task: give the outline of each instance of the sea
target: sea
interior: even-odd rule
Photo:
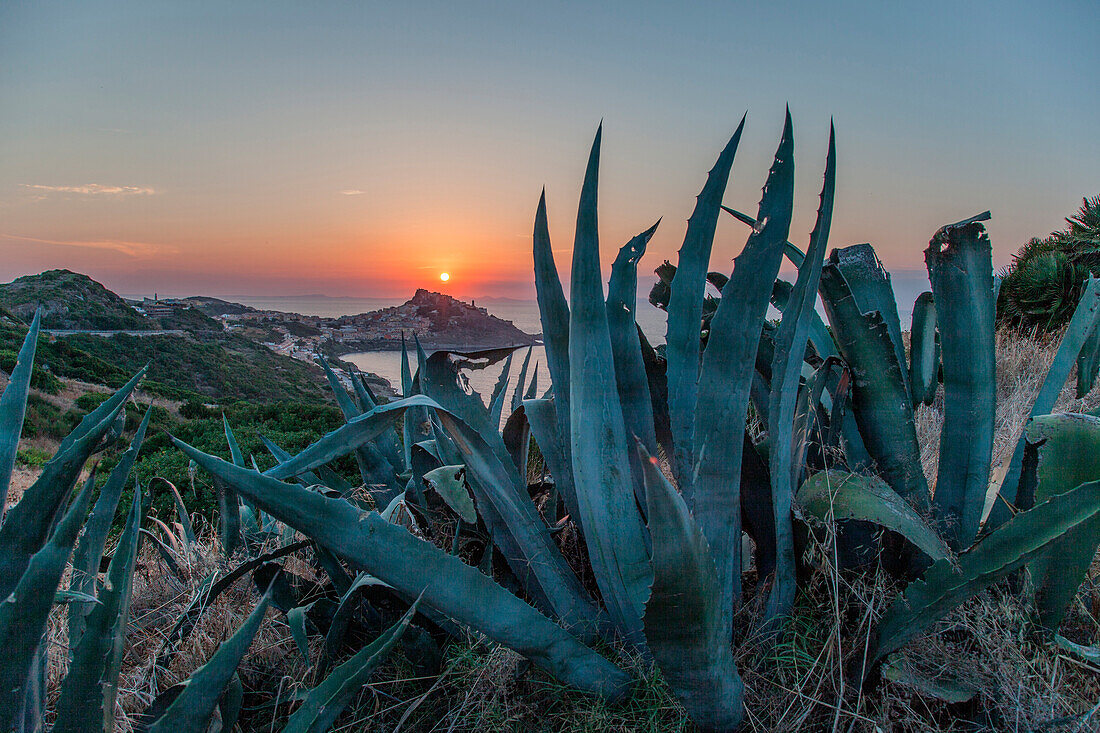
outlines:
[[[259,309],[298,313],[323,317],[336,317],[362,313],[403,304],[407,298],[365,298],[304,295],[300,296],[230,296],[225,299]],[[511,322],[522,331],[533,334],[541,333],[542,329],[537,302],[532,300],[485,298],[474,300],[492,315]],[[919,271],[897,271],[892,274],[892,282],[898,304],[899,316],[903,330],[908,330],[912,316],[912,305],[919,293],[930,289],[926,273]],[[400,351],[370,351],[350,354],[340,357],[364,370],[385,378],[398,392],[400,387]],[[664,343],[667,315],[647,301],[650,283],[640,283],[636,315],[639,326],[653,345]],[[470,387],[488,401],[504,366],[501,362],[467,374]],[[527,384],[534,378],[538,379],[537,392],[540,396],[551,383],[543,346],[531,346],[531,364]],[[519,350],[513,358],[508,387],[508,400],[517,388],[521,365],[527,350]],[[769,308],[769,318],[777,318],[779,313]],[[819,301],[817,310],[824,314]]]

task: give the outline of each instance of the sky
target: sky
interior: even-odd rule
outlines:
[[[604,121],[600,200],[601,252],[606,270],[619,246],[663,216],[641,268],[648,272],[678,251],[694,201],[717,155],[745,113],[749,114],[724,202],[754,213],[789,103],[794,122],[797,199],[791,241],[805,245],[816,210],[831,117],[837,126],[838,181],[831,247],[871,241],[889,270],[922,270],[924,249],[937,227],[989,209],[995,264],[1005,265],[1022,242],[1062,227],[1083,196],[1100,194],[1100,92],[1093,81],[1100,62],[1100,8],[1094,0],[1075,2],[768,3],[364,2],[9,2],[0,3],[0,280],[61,266],[89,274],[119,293],[140,294],[403,296],[422,286],[465,297],[532,297],[531,231],[539,192],[546,186],[553,246],[566,282],[581,179],[595,129]],[[715,241],[712,268],[727,271],[748,236],[745,226],[724,216]]]

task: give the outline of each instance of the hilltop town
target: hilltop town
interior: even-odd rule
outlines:
[[[533,344],[538,340],[506,321],[489,314],[485,308],[464,302],[444,294],[418,289],[412,298],[401,305],[360,314],[333,318],[257,309],[213,298],[195,297],[174,301],[180,306],[193,306],[223,324],[226,331],[240,334],[261,342],[281,354],[310,361],[318,354],[335,356],[364,351],[400,350],[402,336],[411,339],[415,336],[427,350],[490,348]]]

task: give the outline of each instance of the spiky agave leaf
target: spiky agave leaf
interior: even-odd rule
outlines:
[[[270,586],[254,609],[233,635],[219,646],[210,660],[191,675],[179,696],[149,728],[149,733],[205,733],[213,712],[259,628],[271,599]]]
[[[57,718],[53,730],[57,733],[75,733],[94,730],[113,730],[118,683],[129,613],[134,567],[140,543],[140,530],[145,517],[144,501],[140,492],[135,492],[126,527],[113,553],[104,584],[97,597],[98,602],[85,617],[85,628],[73,652],[70,672],[62,683],[57,705]]]
[[[694,455],[691,472],[683,478],[691,480],[690,491],[684,495],[711,548],[722,593],[719,601],[728,631],[732,634],[732,613],[740,601],[741,539],[740,478],[744,432],[753,370],[773,282],[777,276],[792,217],[794,174],[792,123],[788,110],[779,144],[763,191],[758,218],[766,223],[750,235],[736,262],[712,322],[697,389],[698,403],[694,408]],[[670,319],[675,305],[670,301]]]
[[[630,644],[644,645],[641,620],[652,577],[646,549],[645,531],[635,500],[622,411],[616,387],[612,351],[600,274],[597,216],[598,171],[602,127],[597,131],[588,162],[579,204],[571,276],[569,344],[570,431],[573,473],[589,557],[608,612],[620,633]]]
[[[922,402],[927,405],[932,404],[938,385],[938,375],[940,360],[940,349],[934,297],[931,292],[925,291],[918,296],[913,306],[911,332],[910,380],[914,404]]]
[[[94,469],[83,488],[66,512],[47,542],[32,558],[14,590],[0,605],[0,643],[7,652],[0,660],[0,730],[11,730],[23,707],[24,689],[34,665],[36,653],[42,642],[49,614],[54,602],[55,594],[85,516],[94,489],[95,475]]]
[[[1077,385],[1076,396],[1079,400],[1090,392],[1096,380],[1097,375],[1100,370],[1100,327],[1095,327],[1082,348],[1077,360]]]
[[[950,560],[938,560],[921,578],[908,586],[902,596],[891,605],[878,624],[867,658],[871,665],[902,646],[942,618],[953,609],[1004,576],[1020,568],[1069,532],[1096,516],[1100,510],[1100,481],[1083,484],[1015,516],[1008,522],[984,537],[970,549],[959,555],[957,568]]]
[[[1050,413],[1089,335],[1100,326],[1100,279],[1090,277],[1056,354],[1033,404],[1030,417]],[[1010,506],[1015,506],[1020,479],[1026,436],[1021,435],[1013,454],[986,524],[987,529],[994,529],[1005,523],[1011,516]]]
[[[833,470],[816,472],[802,484],[797,495],[797,504],[803,513],[819,521],[851,519],[871,522],[902,535],[920,549],[934,561],[952,559],[952,553],[939,535],[926,524],[919,514],[878,477]]]
[[[375,512],[365,513],[344,500],[332,499],[251,471],[243,470],[174,439],[177,446],[209,472],[225,480],[267,512],[412,598],[424,592],[424,603],[525,656],[567,684],[613,699],[621,697],[629,689],[629,677],[525,602],[506,591],[481,572],[404,530],[386,522]]]
[[[615,374],[626,434],[639,437],[650,453],[656,453],[657,447],[652,401],[636,321],[637,264],[661,220],[634,237],[621,248],[612,266],[606,302],[606,310]],[[629,451],[635,493],[640,507],[645,507],[645,492],[641,465],[636,451]]]
[[[126,399],[145,372],[143,368],[135,377],[111,397],[82,419],[81,423],[63,440],[53,458],[46,464],[38,478],[24,493],[18,504],[10,509],[6,520],[0,528],[0,598],[6,597],[14,588],[32,555],[40,549],[48,537],[56,515],[69,496],[82,467],[123,409]]]
[[[528,494],[525,468],[521,473],[503,438],[489,421],[486,409],[477,393],[467,393],[459,387],[457,367],[447,352],[437,352],[427,359],[421,370],[421,387],[426,396],[436,401],[435,414],[447,439],[439,447],[447,464],[464,464],[467,468],[466,480],[474,494],[479,511],[493,539],[516,576],[539,607],[562,619],[567,626],[583,635],[595,631],[599,614],[563,557]],[[453,447],[453,455],[448,455],[447,446]]]
[[[694,436],[700,363],[699,331],[702,314],[707,272],[721,204],[745,121],[745,116],[719,156],[708,176],[689,221],[686,235],[678,256],[678,265],[670,286],[666,335],[667,385],[669,421],[674,444],[673,465],[676,480],[690,502],[692,471],[696,453]]]
[[[728,625],[723,618],[721,586],[707,542],[683,500],[661,472],[656,459],[651,457],[639,442],[638,447],[642,460],[648,509],[648,525],[653,541],[653,582],[645,610],[644,622],[647,644],[666,680],[694,723],[706,731],[734,731],[744,718],[744,692],[731,649]]]
[[[1100,479],[1100,418],[1076,414],[1039,415],[1030,420],[1025,429],[1026,446],[1019,504],[1021,509],[1029,509],[1035,504],[1071,490],[1082,483]],[[1049,549],[1029,564],[1028,568],[1036,593],[1036,603],[1041,623],[1049,629],[1057,630],[1067,609],[1086,575],[1100,543],[1100,518],[1092,518],[1051,544]]]
[[[932,505],[934,515],[941,524],[951,546],[957,550],[970,544],[977,534],[988,489],[996,410],[995,305],[992,295],[992,247],[983,225],[974,219],[941,228],[932,239],[925,254],[939,318],[944,381],[944,421],[940,440],[939,467]]]
[[[557,422],[557,433],[564,439],[560,447],[569,470],[554,475],[557,488],[577,526],[583,530],[581,514],[578,507],[572,467],[572,448],[567,436],[570,430],[569,307],[564,295],[553,255],[548,227],[545,194],[543,189],[536,212],[533,234],[534,277],[543,333],[544,349],[551,378],[555,399],[553,404]]]
[[[469,524],[475,524],[477,520],[477,514],[464,479],[466,467],[461,465],[442,466],[426,473],[422,477],[426,484],[437,493],[452,510],[464,521]]]
[[[25,414],[28,392],[33,371],[33,366],[41,317],[41,307],[36,311],[17,357],[16,363],[10,374],[8,383],[0,397],[0,522],[6,507],[6,500]]]
[[[307,694],[300,707],[291,717],[283,729],[283,733],[322,733],[330,729],[336,719],[378,666],[382,663],[405,632],[419,605],[419,598],[399,620],[374,641],[363,648],[350,659],[337,668]]]
[[[130,447],[121,457],[100,492],[72,558],[73,571],[70,577],[69,589],[75,592],[94,594],[104,548],[122,492],[145,438],[152,410],[151,406],[147,410],[132,440]],[[92,606],[87,603],[71,603],[69,609],[69,649],[75,651],[84,628],[84,617]]]
[[[912,403],[909,395],[907,362],[898,356],[898,343],[895,339],[896,305],[886,294],[891,290],[888,276],[870,244],[863,244],[833,250],[822,271],[820,293],[841,354],[851,370],[854,415],[867,450],[890,487],[920,509],[930,504],[928,485],[921,466]]]
[[[766,610],[769,621],[786,616],[793,605],[796,587],[794,537],[791,513],[796,485],[794,459],[801,461],[804,451],[803,436],[795,436],[800,377],[810,332],[811,319],[830,230],[835,188],[835,135],[831,129],[823,186],[816,223],[810,237],[810,243],[779,327],[772,364],[772,382],[769,400],[769,464],[776,538],[776,571]],[[782,254],[778,243],[773,243],[774,251],[770,254],[776,274]],[[817,396],[803,407],[804,414],[815,408],[820,396],[818,391]],[[788,202],[784,213],[789,227],[792,204]],[[807,397],[811,391],[808,385],[802,394]],[[773,216],[762,212],[760,219]],[[734,279],[739,276],[735,268]]]

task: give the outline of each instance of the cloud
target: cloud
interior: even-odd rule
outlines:
[[[25,184],[19,184],[25,188],[48,193],[61,193],[98,196],[120,196],[143,195],[152,195],[157,192],[152,187],[123,186],[114,186],[91,183],[75,186],[54,186],[38,184]]]
[[[366,193],[365,191],[357,189],[345,189],[338,192],[342,195],[349,196],[353,196],[362,195]]]
[[[116,240],[55,240],[0,233],[0,239],[30,242],[55,246],[113,251],[129,257],[142,259],[160,255],[175,253],[179,250],[172,246],[141,242],[135,242]]]

